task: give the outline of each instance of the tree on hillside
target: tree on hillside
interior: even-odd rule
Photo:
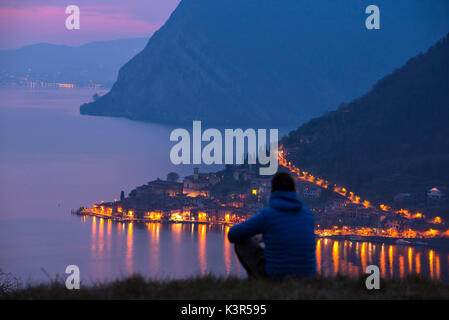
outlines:
[[[167,176],[166,180],[170,182],[176,182],[178,181],[180,177],[178,173],[175,172],[171,172],[167,174]]]

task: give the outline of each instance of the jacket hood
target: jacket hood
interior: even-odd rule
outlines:
[[[301,211],[302,207],[302,203],[297,196],[296,192],[290,191],[276,191],[271,194],[269,201],[269,206],[275,210],[284,211]]]

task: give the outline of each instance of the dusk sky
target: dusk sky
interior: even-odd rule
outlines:
[[[57,44],[78,45],[93,41],[137,37],[147,37],[163,25],[181,0],[50,0],[1,0],[0,5],[0,49],[12,49],[35,43],[45,42]],[[65,26],[66,15],[65,8],[70,5],[78,5],[81,12],[81,30],[67,30]]]

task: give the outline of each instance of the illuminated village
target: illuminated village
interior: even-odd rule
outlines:
[[[128,221],[145,222],[223,224],[231,225],[245,220],[268,204],[271,176],[259,176],[255,165],[227,166],[224,170],[214,173],[200,173],[196,167],[193,174],[184,178],[182,182],[157,179],[134,189],[127,198],[122,194],[120,200],[95,204],[92,209],[80,208],[76,213],[83,215],[92,215],[124,222]],[[449,237],[449,231],[445,222],[438,216],[431,219],[419,212],[410,212],[405,209],[395,209],[385,204],[373,204],[343,187],[332,184],[328,181],[301,170],[287,160],[288,151],[280,147],[278,160],[281,170],[289,170],[297,182],[297,188],[300,199],[315,213],[316,235],[323,237],[347,237],[351,240],[357,241],[364,237],[397,239],[397,244],[409,244],[411,240]],[[428,193],[431,197],[438,189],[432,188]],[[417,240],[414,244],[426,244]]]

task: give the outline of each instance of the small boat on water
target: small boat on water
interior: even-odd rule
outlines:
[[[363,238],[359,237],[355,236],[357,237],[350,237],[349,240],[354,241],[363,241]]]
[[[399,245],[410,245],[411,243],[412,242],[402,239],[397,239],[395,243]]]
[[[421,246],[425,246],[429,245],[425,242],[419,241],[417,241],[413,243],[414,245]]]

